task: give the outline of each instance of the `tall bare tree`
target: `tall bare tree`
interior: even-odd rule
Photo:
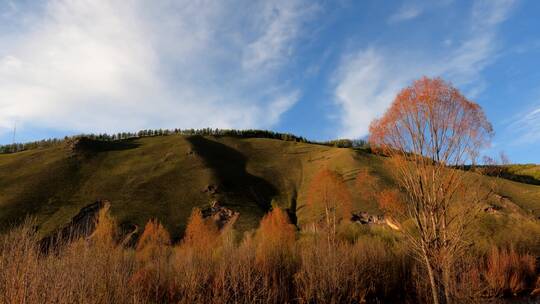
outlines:
[[[412,227],[401,227],[416,254],[427,270],[433,299],[435,304],[451,302],[449,287],[451,265],[464,249],[463,233],[469,222],[473,200],[465,194],[475,186],[464,180],[468,177],[464,171],[455,169],[472,161],[481,147],[488,144],[493,132],[492,128],[479,105],[470,101],[448,83],[439,78],[432,79],[424,77],[401,91],[385,114],[379,119],[372,122],[370,128],[370,143],[375,150],[390,157],[394,165],[398,183],[406,195],[403,209],[394,211],[394,216],[413,223]]]

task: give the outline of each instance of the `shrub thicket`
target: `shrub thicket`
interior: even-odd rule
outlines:
[[[199,210],[194,210],[184,240],[172,245],[168,233],[158,221],[152,220],[146,226],[135,248],[124,247],[113,220],[104,212],[100,213],[95,232],[88,237],[72,241],[49,253],[40,251],[37,235],[31,222],[0,236],[0,303],[288,303],[324,303],[401,302],[420,303],[429,300],[429,291],[421,265],[412,258],[398,237],[389,237],[377,229],[364,228],[353,239],[339,237],[330,243],[323,231],[299,232],[290,223],[285,212],[277,208],[262,219],[259,229],[239,239],[231,226],[218,231],[212,221],[202,217]],[[480,299],[515,294],[525,294],[538,287],[535,261],[531,255],[511,249],[494,248],[487,255],[473,253],[458,263],[451,289],[456,301],[477,303]]]

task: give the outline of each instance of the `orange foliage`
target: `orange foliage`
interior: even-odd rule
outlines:
[[[377,194],[377,200],[380,208],[385,212],[395,216],[400,217],[406,213],[406,207],[403,202],[400,198],[400,194],[398,190],[394,189],[390,190],[391,189],[386,189]]]
[[[287,214],[281,209],[276,207],[262,219],[260,226],[256,233],[256,240],[255,263],[263,274],[263,282],[264,289],[268,293],[264,296],[269,299],[276,299],[272,302],[279,303],[287,302],[291,292],[291,287],[293,283],[293,276],[296,264],[294,252],[294,248],[296,237],[295,228],[290,222]]]
[[[487,120],[480,106],[464,97],[455,87],[439,78],[432,79],[423,77],[401,91],[383,116],[371,123],[369,141],[373,150],[391,157],[397,182],[407,196],[404,201],[415,229],[405,230],[413,250],[424,263],[432,291],[433,303],[449,302],[451,297],[449,290],[452,265],[465,250],[464,231],[471,221],[476,204],[483,198],[479,195],[469,195],[458,212],[452,215],[450,210],[459,206],[457,192],[472,190],[476,183],[465,181],[464,171],[448,168],[462,166],[469,162],[474,162],[480,148],[487,144],[493,133],[492,126]],[[391,201],[385,200],[380,203],[388,205]]]
[[[203,218],[201,210],[198,208],[194,208],[187,224],[185,235],[183,242],[184,245],[203,250],[212,248],[216,243],[218,241],[219,233],[218,229],[215,223],[211,220],[206,220]]]
[[[290,253],[293,248],[296,236],[295,227],[290,222],[286,213],[281,208],[276,207],[261,220],[260,226],[257,232],[257,262],[264,265],[265,263],[275,264],[270,260],[275,259],[283,259],[282,255]]]
[[[490,253],[487,261],[486,280],[492,292],[496,295],[517,294],[526,290],[533,286],[535,277],[535,272],[536,266],[535,259],[532,255],[526,254],[519,254],[513,249],[505,250],[494,247]]]
[[[157,219],[153,219],[148,222],[145,227],[144,231],[141,236],[137,244],[136,249],[136,256],[138,260],[142,261],[159,259],[165,255],[169,248],[171,243],[170,236],[167,230],[159,223]]]
[[[389,109],[382,118],[373,121],[370,126],[370,136],[369,141],[374,149],[390,155],[398,153],[411,153],[456,166],[467,159],[462,159],[485,143],[493,134],[492,126],[487,120],[480,106],[464,97],[458,90],[439,78],[432,79],[424,77],[412,83],[413,85],[402,90],[397,96]]]
[[[171,252],[171,243],[170,236],[167,230],[156,219],[148,221],[136,247],[135,257],[141,267],[135,272],[130,281],[133,286],[139,289],[144,296],[153,298],[155,302],[163,302],[167,296],[169,288],[167,275],[169,271],[168,262]]]
[[[96,220],[96,224],[95,229],[90,238],[95,242],[102,245],[109,246],[113,245],[117,234],[116,228],[117,228],[116,222],[111,217],[109,213],[110,205],[106,205],[105,207],[100,210]]]
[[[317,220],[325,219],[327,227],[334,226],[343,219],[349,219],[350,217],[352,206],[352,200],[351,195],[342,177],[334,171],[327,169],[323,169],[317,173],[311,182],[308,194],[307,204]]]

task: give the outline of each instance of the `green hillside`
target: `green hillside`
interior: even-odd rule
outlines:
[[[365,195],[355,190],[354,183],[357,172],[362,168],[369,167],[386,185],[391,185],[392,181],[385,158],[347,148],[336,148],[306,143],[264,138],[251,138],[170,135],[169,136],[145,137],[111,142],[83,141],[72,147],[67,143],[10,154],[0,154],[0,224],[2,230],[24,219],[27,214],[34,215],[42,233],[46,234],[66,223],[82,208],[100,199],[109,200],[112,204],[112,213],[120,224],[135,224],[142,226],[148,219],[155,217],[162,221],[176,239],[180,237],[193,207],[206,208],[213,200],[240,213],[236,226],[240,231],[256,227],[261,216],[274,204],[287,208],[298,217],[300,223],[307,217],[304,206],[311,177],[320,169],[329,168],[340,172],[348,181],[353,197],[355,211],[379,212],[375,203],[364,199]],[[529,218],[540,216],[540,186],[524,184],[506,180],[498,180],[497,191],[505,201],[505,206],[514,213]],[[494,179],[488,177],[481,177],[486,184]]]

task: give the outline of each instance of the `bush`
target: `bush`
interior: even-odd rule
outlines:
[[[79,238],[48,253],[41,252],[38,238],[31,222],[0,236],[0,303],[242,303],[320,303],[403,302],[420,303],[429,302],[429,290],[421,264],[412,259],[403,243],[392,231],[370,227],[362,227],[354,237],[338,238],[330,243],[324,231],[297,234],[283,210],[276,208],[263,218],[257,231],[247,234],[239,241],[231,228],[218,231],[213,223],[203,218],[199,210],[194,210],[184,240],[172,246],[168,233],[158,221],[152,220],[147,224],[135,249],[125,248],[117,234],[115,221],[104,211],[100,213],[94,233],[86,238]],[[486,255],[471,249],[468,255],[454,264],[450,289],[456,303],[478,303],[481,298],[490,298],[513,294],[540,293],[540,280],[535,272],[535,261],[532,255],[513,249],[494,247]]]

